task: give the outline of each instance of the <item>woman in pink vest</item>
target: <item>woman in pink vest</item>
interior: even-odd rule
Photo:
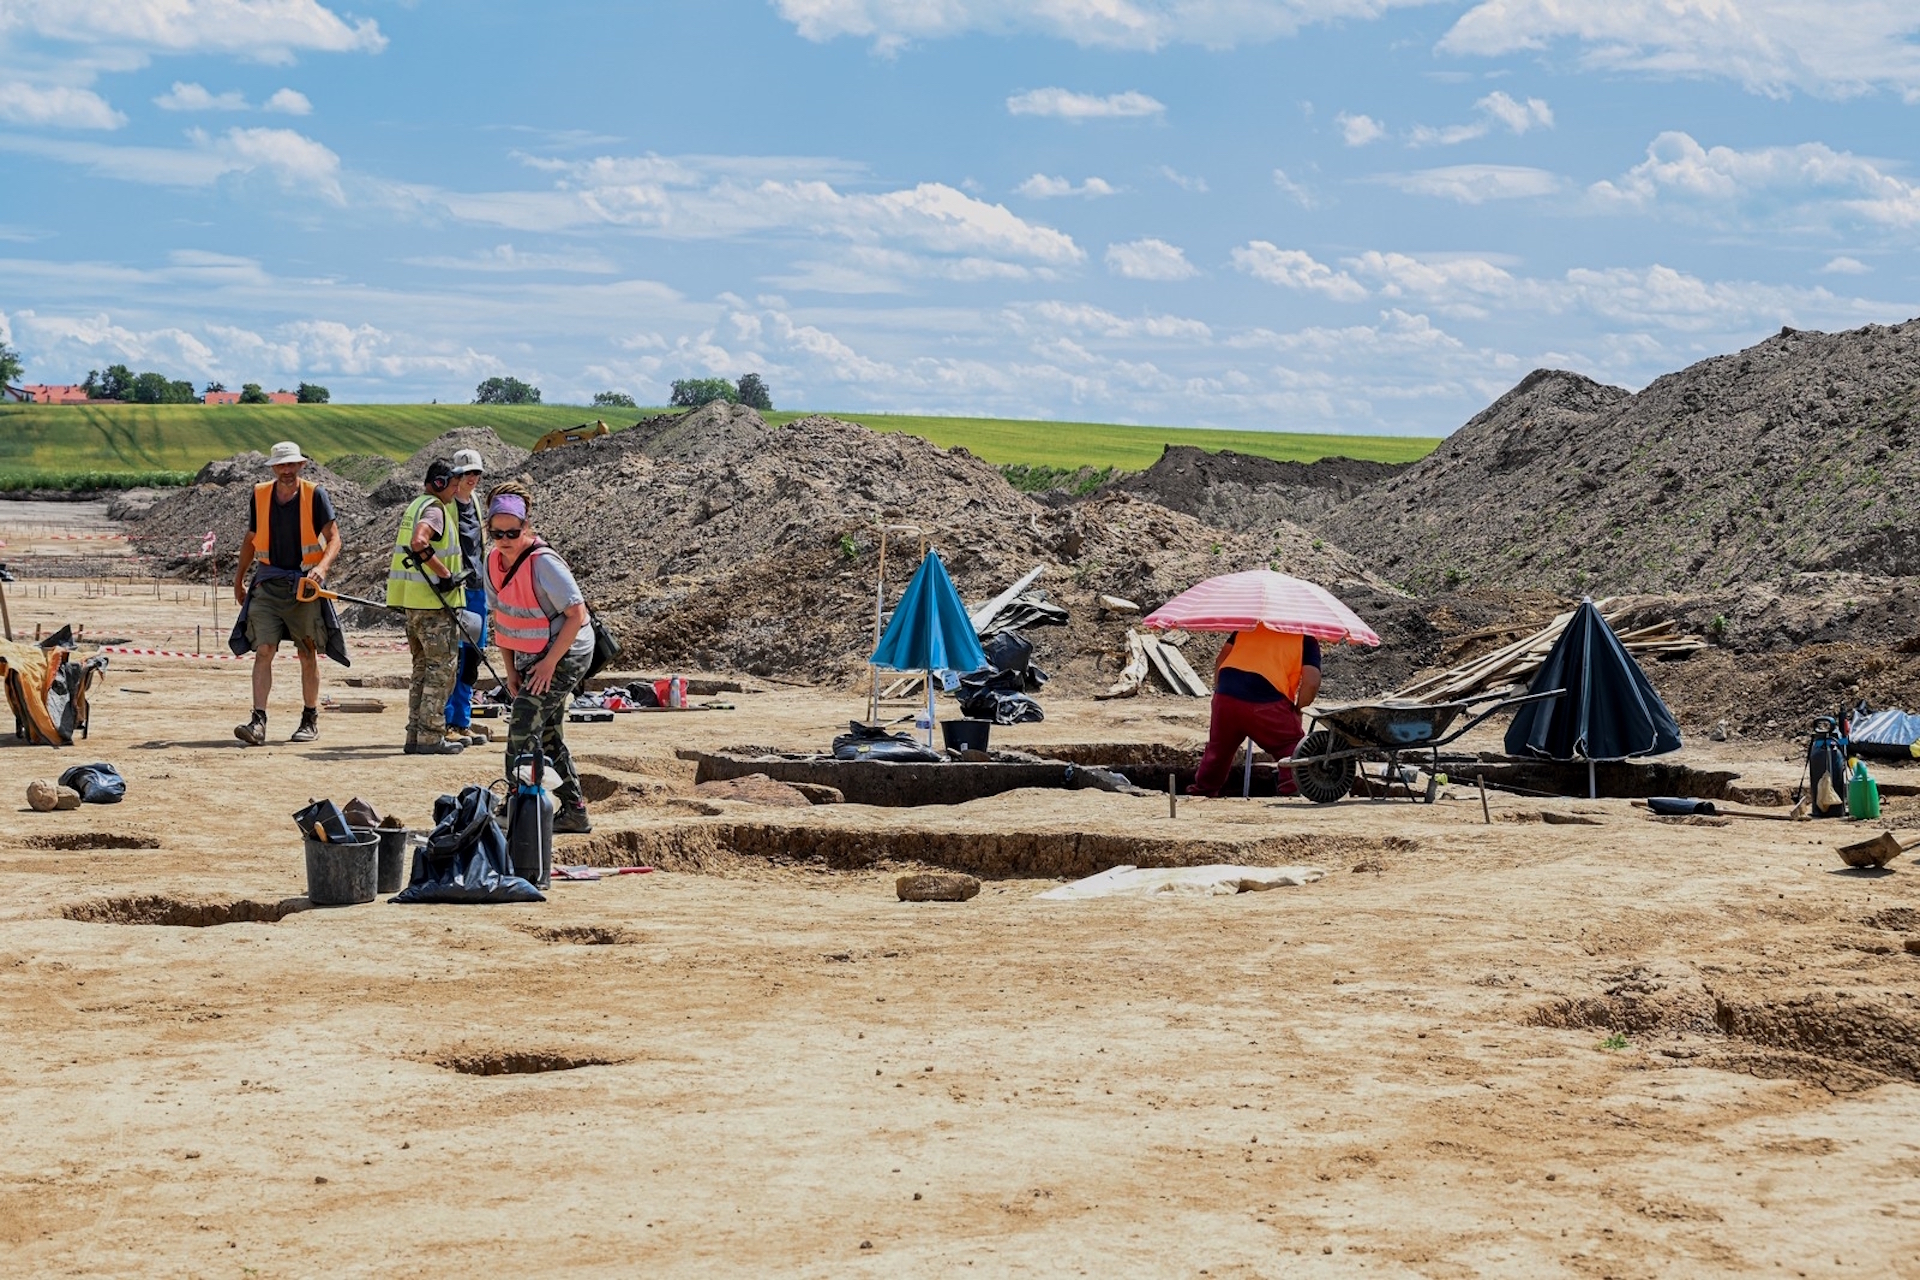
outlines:
[[[531,494],[523,485],[508,481],[489,490],[484,531],[492,547],[485,560],[494,642],[508,659],[505,677],[512,700],[506,750],[509,778],[518,759],[537,750],[546,756],[560,779],[553,789],[559,802],[553,829],[558,833],[586,833],[591,828],[579,780],[564,739],[564,724],[574,692],[585,676],[594,651],[594,637],[583,593],[561,556],[534,533],[530,522]]]

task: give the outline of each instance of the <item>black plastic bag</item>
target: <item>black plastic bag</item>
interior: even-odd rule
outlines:
[[[73,766],[59,776],[58,785],[71,788],[79,793],[83,803],[96,804],[114,804],[123,801],[126,791],[125,781],[114,766],[104,763]]]
[[[902,734],[891,733],[883,727],[850,721],[850,733],[837,736],[832,743],[833,758],[841,760],[866,760],[901,763],[928,762],[945,762],[945,755]]]
[[[389,900],[395,903],[446,903],[480,904],[546,901],[544,895],[529,882],[513,873],[505,837],[495,820],[492,792],[474,784],[463,789],[450,809],[441,816],[425,847],[415,853],[408,887]]]

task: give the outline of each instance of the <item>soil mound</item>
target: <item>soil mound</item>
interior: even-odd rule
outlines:
[[[1247,530],[1260,528],[1279,518],[1306,524],[1405,469],[1405,465],[1333,457],[1310,463],[1282,461],[1228,451],[1211,452],[1195,447],[1168,444],[1159,460],[1145,471],[1124,475],[1108,483],[1107,490],[1130,492],[1220,528]]]
[[[215,532],[215,551],[230,572],[250,522],[251,486],[273,478],[265,454],[247,451],[205,464],[192,486],[163,493],[142,514],[128,513],[135,524],[130,534],[136,545],[171,569],[202,562],[202,543],[208,530]],[[364,525],[373,509],[362,487],[314,462],[302,474],[328,491],[344,540]]]
[[[531,455],[529,450],[505,442],[488,426],[453,428],[430,441],[403,462],[390,465],[382,478],[371,489],[369,496],[374,505],[384,507],[404,505],[420,492],[427,467],[436,458],[450,459],[460,449],[473,449],[479,452],[490,477],[499,478],[511,475],[522,469]]]
[[[1911,448],[1920,429],[1920,322],[1826,334],[1788,330],[1742,352],[1703,361],[1632,394],[1565,372],[1537,371],[1460,430],[1432,455],[1332,511],[1320,527],[1404,586],[1431,590],[1461,581],[1564,591],[1699,591],[1783,579],[1797,572],[1843,570],[1886,577],[1920,574],[1920,538],[1904,515],[1920,477],[1920,454]]]

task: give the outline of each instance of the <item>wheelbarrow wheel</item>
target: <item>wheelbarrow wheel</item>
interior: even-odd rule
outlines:
[[[1309,763],[1293,765],[1293,773],[1298,793],[1312,802],[1323,804],[1333,803],[1348,795],[1353,785],[1355,774],[1355,760],[1350,754],[1326,759],[1342,746],[1329,731],[1321,729],[1306,735],[1294,752],[1295,759],[1308,759]]]

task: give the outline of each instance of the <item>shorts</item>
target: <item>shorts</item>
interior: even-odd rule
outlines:
[[[321,601],[317,599],[303,603],[296,599],[297,582],[289,579],[275,579],[254,584],[249,598],[247,629],[248,640],[255,650],[287,640],[295,642],[300,648],[317,651],[324,644],[324,627]]]

